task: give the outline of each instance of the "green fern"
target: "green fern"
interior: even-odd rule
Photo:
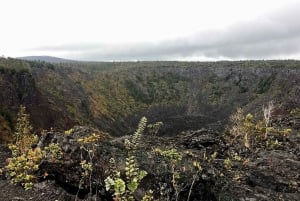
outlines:
[[[110,160],[111,165],[113,166],[112,169],[113,170],[111,175],[105,179],[105,185],[107,191],[112,190],[114,191],[114,195],[118,201],[135,201],[133,194],[136,190],[141,181],[147,174],[147,172],[139,169],[137,161],[135,155],[137,149],[140,143],[140,140],[145,128],[147,123],[147,119],[143,116],[140,121],[137,129],[130,140],[125,140],[125,146],[127,150],[127,157],[125,163],[125,170],[126,180],[124,181],[120,176],[120,172],[116,170],[115,165],[115,160],[113,159]],[[144,196],[143,200],[149,201],[153,200],[153,196],[149,193]]]

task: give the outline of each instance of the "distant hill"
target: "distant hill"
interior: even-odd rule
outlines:
[[[23,57],[18,57],[17,59],[25,60],[30,61],[43,61],[53,63],[60,63],[71,62],[75,62],[74,60],[70,60],[56,57],[48,56],[27,56]]]

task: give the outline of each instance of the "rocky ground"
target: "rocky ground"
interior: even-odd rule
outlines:
[[[148,174],[142,181],[135,195],[138,200],[147,189],[154,189],[154,195],[162,200],[168,200],[167,196],[171,197],[174,192],[170,180],[170,171],[161,157],[156,153],[157,149],[167,149],[176,148],[183,156],[182,162],[176,166],[181,175],[178,183],[180,187],[179,200],[187,200],[188,194],[191,188],[190,201],[205,200],[235,200],[242,201],[277,200],[295,201],[300,200],[300,147],[299,118],[284,118],[279,120],[281,125],[286,125],[294,129],[288,137],[279,139],[279,145],[275,148],[258,148],[254,151],[242,151],[237,157],[233,154],[237,149],[227,141],[225,135],[216,131],[204,128],[199,130],[182,132],[174,136],[158,136],[146,132],[141,141],[137,156],[141,169],[147,170]],[[100,141],[95,158],[95,169],[92,181],[93,195],[89,196],[88,184],[78,193],[78,185],[81,173],[80,162],[85,155],[81,151],[77,139],[92,132],[88,127],[75,127],[71,134],[67,136],[58,132],[48,132],[38,145],[42,147],[52,142],[56,142],[62,147],[64,154],[63,160],[59,163],[43,162],[36,174],[39,179],[33,190],[26,191],[20,186],[11,184],[3,173],[0,180],[0,200],[6,201],[13,200],[58,200],[62,201],[75,200],[77,192],[80,200],[111,200],[110,194],[104,190],[104,180],[108,175],[108,162],[111,157],[115,158],[118,169],[123,169],[126,155],[124,144],[125,139],[130,139],[130,135],[117,138],[103,137]],[[4,167],[10,154],[5,145],[0,145],[0,167]],[[192,188],[191,186],[195,172],[192,165],[193,161],[199,161],[203,170],[198,173]],[[231,156],[231,166],[226,168],[224,161]],[[46,172],[48,177],[43,176]]]

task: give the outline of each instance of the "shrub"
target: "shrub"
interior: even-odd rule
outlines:
[[[9,144],[9,148],[12,153],[12,158],[8,159],[9,163],[6,167],[12,182],[15,183],[19,183],[27,189],[33,188],[33,182],[35,178],[33,173],[38,169],[38,165],[42,158],[45,153],[38,148],[32,149],[31,146],[38,141],[38,137],[32,133],[32,128],[29,121],[29,116],[26,112],[26,108],[24,106],[20,106],[20,109],[17,115],[17,119],[16,128],[14,134],[14,144]]]
[[[6,167],[9,173],[9,177],[10,177],[12,182],[15,183],[20,183],[27,190],[32,188],[33,187],[33,183],[35,180],[34,172],[38,170],[39,166],[39,165],[45,154],[46,153],[39,148],[34,148],[36,149],[31,149],[26,152],[22,154],[18,154],[17,156],[12,157],[9,161],[8,165]],[[16,147],[9,146],[10,150],[14,150]]]
[[[231,143],[238,145],[236,146],[240,148],[239,144],[243,144],[246,148],[251,149],[258,147],[266,147],[272,148],[279,147],[276,145],[279,145],[277,137],[281,135],[285,137],[289,135],[293,131],[289,128],[276,128],[271,125],[272,111],[274,110],[274,106],[273,102],[269,102],[267,106],[263,108],[263,120],[255,120],[252,114],[248,114],[244,116],[242,108],[237,109],[236,113],[232,114],[230,118],[232,125],[229,131],[232,139]],[[273,134],[270,136],[268,135]]]
[[[180,153],[175,149],[169,149],[171,150],[166,150],[161,152],[161,155],[168,161],[170,168],[172,176],[171,182],[173,187],[175,191],[175,200],[177,201],[179,196],[180,191],[180,187],[178,183],[178,179],[180,178],[180,173],[178,169],[177,171],[177,167],[178,163],[182,160],[182,154]]]
[[[117,169],[115,165],[115,160],[113,159],[110,160],[111,167],[111,175],[106,178],[105,181],[106,191],[113,190],[115,199],[119,201],[135,201],[133,194],[137,188],[141,181],[147,174],[147,172],[139,169],[137,161],[135,155],[137,149],[140,143],[141,136],[146,126],[147,120],[144,116],[140,121],[137,129],[130,140],[125,140],[125,146],[127,150],[127,155],[125,165],[125,172],[126,178],[124,181],[121,177],[121,173]],[[151,191],[144,196],[142,200],[149,201],[153,199],[152,193]]]
[[[84,184],[84,180],[88,179],[88,182],[90,194],[92,193],[92,177],[94,166],[94,159],[96,152],[97,146],[98,146],[97,142],[99,141],[100,137],[100,135],[93,133],[91,135],[77,139],[77,142],[81,145],[80,147],[81,151],[85,151],[86,152],[88,157],[87,158],[83,158],[83,154],[81,152],[81,158],[82,156],[81,162],[80,164],[83,171],[82,171],[77,194],[76,199],[78,198],[78,195]],[[71,135],[69,134],[73,132],[73,129],[70,130],[65,132],[66,135]]]
[[[32,127],[29,122],[29,116],[26,112],[26,108],[22,105],[17,116],[17,120],[16,129],[14,134],[15,144],[9,144],[9,148],[12,153],[12,157],[8,160],[8,164],[5,169],[8,173],[8,177],[10,178],[13,183],[20,183],[27,190],[32,188],[35,180],[36,180],[34,173],[38,170],[39,166],[43,159],[47,158],[53,161],[59,160],[62,156],[62,152],[60,147],[56,144],[51,144],[43,150],[38,147],[32,148],[35,143],[37,143],[38,139],[37,135],[32,133]]]
[[[31,150],[31,146],[38,141],[38,139],[37,135],[34,135],[32,131],[32,127],[29,120],[29,116],[26,112],[26,107],[21,105],[19,111],[17,115],[17,120],[14,134],[13,135],[15,144],[18,148],[21,153],[28,151],[30,148]]]

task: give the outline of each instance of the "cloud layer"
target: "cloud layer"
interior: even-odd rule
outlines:
[[[83,44],[79,43],[75,44],[65,44],[57,46],[40,47],[34,51],[58,53],[70,58],[75,59],[103,61],[108,60],[170,60],[194,58],[221,59],[253,59],[300,58],[300,20],[300,11],[299,13],[300,4],[298,4],[267,15],[253,21],[241,22],[221,30],[214,30],[198,32],[178,38],[174,38],[166,40],[153,42],[134,43],[96,44],[87,43]]]

